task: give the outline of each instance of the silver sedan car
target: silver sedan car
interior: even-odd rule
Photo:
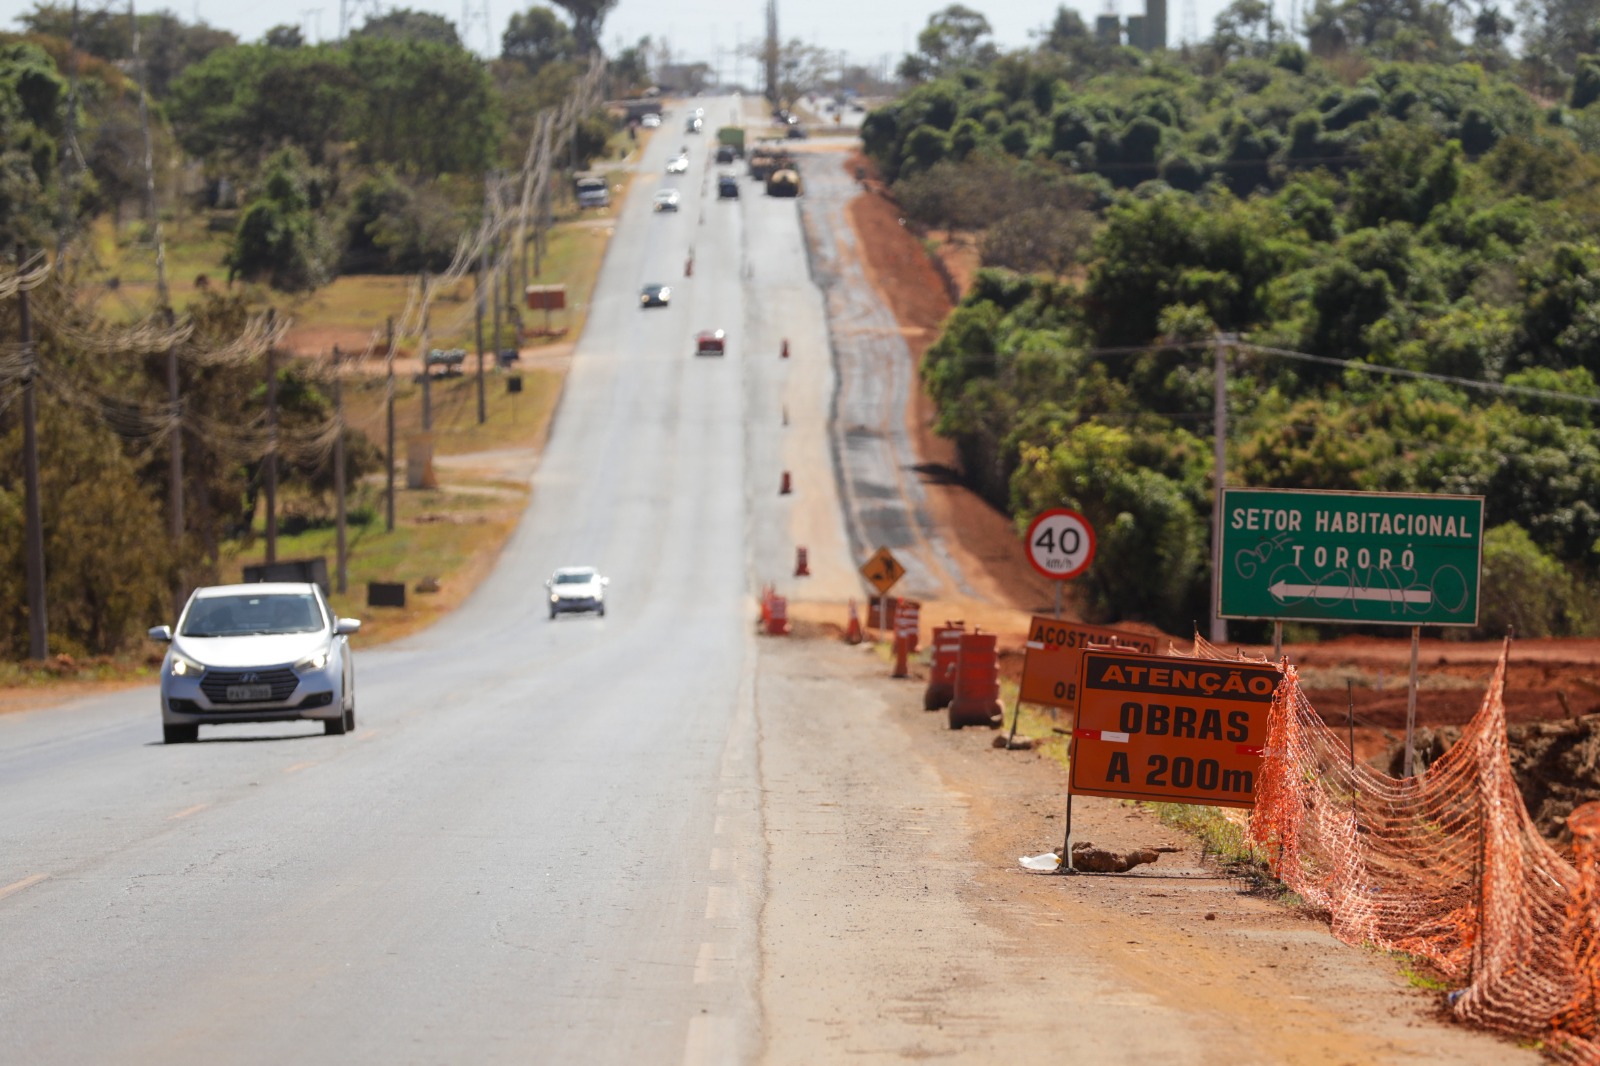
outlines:
[[[150,638],[170,644],[161,669],[160,699],[165,743],[195,742],[199,726],[302,719],[322,721],[326,734],[339,735],[355,729],[354,670],[347,637],[360,629],[359,620],[336,617],[315,583],[257,583],[199,588],[190,596],[175,629],[164,624],[149,630]]]
[[[605,588],[609,583],[609,579],[602,576],[594,567],[586,566],[558,568],[546,584],[549,594],[549,615],[552,620],[560,613],[573,612],[594,612],[603,618],[606,612],[605,601]]]

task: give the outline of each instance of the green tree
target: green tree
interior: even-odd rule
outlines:
[[[45,242],[58,208],[55,190],[60,111],[67,87],[49,56],[33,44],[14,42],[0,44],[0,248],[13,248],[19,243],[34,247]]]
[[[364,163],[389,163],[401,171],[428,177],[449,173],[481,173],[493,157],[498,143],[499,115],[488,72],[482,63],[465,50],[429,41],[363,37],[348,41],[345,50],[352,75],[362,91],[350,101],[349,131]]]
[[[618,0],[556,0],[557,5],[567,12],[571,18],[574,36],[579,54],[587,55],[600,51],[601,31],[606,17],[616,6]]]
[[[1581,633],[1587,620],[1580,589],[1571,572],[1537,545],[1525,530],[1512,521],[1485,531],[1479,599],[1479,636],[1495,638],[1513,631],[1521,639]]]
[[[306,43],[299,25],[281,24],[269,29],[262,37],[261,43],[269,47],[285,49],[294,49],[305,47]]]
[[[919,32],[916,52],[906,57],[901,68],[904,76],[922,80],[941,77],[964,67],[989,65],[998,57],[998,49],[989,39],[993,30],[983,14],[960,3],[953,3],[929,16],[926,26]]]
[[[378,15],[369,17],[360,29],[353,32],[352,37],[378,38],[390,40],[426,42],[459,49],[463,46],[455,24],[442,15],[408,8],[395,8]]]
[[[329,249],[318,214],[317,180],[301,154],[286,148],[268,161],[260,186],[243,211],[226,261],[231,273],[249,280],[261,280],[280,290],[294,292],[312,289],[327,279],[330,265]]]
[[[127,648],[154,620],[165,616],[173,558],[158,498],[146,491],[118,441],[94,414],[60,403],[47,390],[40,402],[38,423],[43,527],[45,537],[46,599],[52,649],[79,654],[111,654]],[[29,633],[23,587],[23,496],[20,423],[12,417],[0,439],[0,603],[0,651],[14,659],[26,654]]]
[[[519,62],[532,72],[548,64],[569,58],[576,52],[576,40],[571,30],[549,6],[534,5],[521,12],[514,13],[502,37],[502,58]]]
[[[1083,513],[1097,531],[1096,564],[1077,582],[1096,621],[1141,620],[1173,632],[1185,632],[1205,603],[1207,535],[1204,516],[1198,513],[1190,499],[1204,484],[1204,447],[1180,432],[1161,439],[1141,439],[1128,430],[1087,422],[1072,428],[1051,444],[1025,446],[1012,482],[1013,514],[1032,514],[1051,506],[1069,506]]]
[[[346,51],[329,46],[295,48],[250,45],[220,50],[187,70],[175,81],[167,108],[180,144],[190,153],[242,177],[248,176],[265,158],[286,145],[302,150],[314,166],[326,161],[333,146],[351,137],[351,113],[372,89],[360,82]]]

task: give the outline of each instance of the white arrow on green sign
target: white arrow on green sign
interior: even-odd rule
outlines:
[[[1477,621],[1483,525],[1483,497],[1224,488],[1221,550],[1218,570],[1220,614],[1225,617],[1390,624],[1473,626]]]

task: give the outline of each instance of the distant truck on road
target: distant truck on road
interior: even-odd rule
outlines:
[[[775,170],[767,178],[766,191],[769,196],[778,197],[797,197],[801,190],[801,181],[798,172],[790,166],[783,169]]]
[[[719,128],[717,132],[718,149],[716,157],[718,163],[730,163],[739,158],[743,157],[745,149],[745,130],[741,127],[728,126]]]
[[[792,168],[793,160],[787,151],[771,144],[760,144],[749,155],[749,171],[751,178],[765,182],[773,172],[780,169]]]

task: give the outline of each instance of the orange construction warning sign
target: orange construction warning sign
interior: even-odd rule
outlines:
[[[1025,702],[1071,709],[1077,705],[1081,650],[1092,645],[1117,647],[1154,655],[1158,638],[1148,635],[1050,618],[1035,616],[1030,621],[1020,688],[1020,698]]]
[[[1120,653],[1112,650],[1089,650],[1082,653],[1080,700],[1073,735],[1069,791],[1074,794],[1248,808],[1254,806],[1272,697],[1282,676],[1277,668],[1256,663]]]
[[[886,594],[905,574],[905,568],[886,546],[880,546],[874,554],[858,569],[863,576],[880,595]]]

